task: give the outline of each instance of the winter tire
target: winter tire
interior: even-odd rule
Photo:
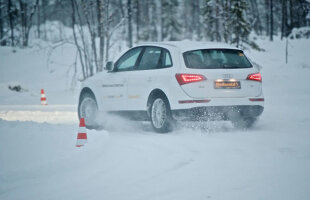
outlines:
[[[236,120],[232,120],[233,125],[237,128],[243,129],[250,128],[254,125],[257,119],[252,117],[246,117],[248,118],[243,118]]]
[[[79,119],[84,117],[85,121],[86,128],[91,129],[100,129],[100,127],[97,121],[98,112],[98,108],[96,100],[94,96],[90,93],[83,93],[80,99],[78,110]]]
[[[159,133],[164,133],[172,131],[172,127],[173,121],[172,119],[170,107],[167,99],[162,97],[155,97],[151,105],[150,116],[152,125],[154,130]]]

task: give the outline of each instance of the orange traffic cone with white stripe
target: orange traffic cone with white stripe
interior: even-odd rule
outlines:
[[[77,140],[76,147],[80,147],[84,146],[87,142],[87,136],[85,124],[85,119],[83,118],[81,118],[80,121],[79,129],[77,137]]]
[[[44,89],[41,89],[41,105],[47,105],[47,99],[44,92]]]

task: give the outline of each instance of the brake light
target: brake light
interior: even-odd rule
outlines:
[[[248,75],[247,80],[250,80],[262,82],[262,77],[260,73],[256,73]]]
[[[194,74],[177,74],[175,75],[177,80],[180,85],[182,85],[190,83],[197,82],[201,81],[206,80],[206,77],[202,75]]]

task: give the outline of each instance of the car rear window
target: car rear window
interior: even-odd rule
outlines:
[[[229,69],[250,68],[253,67],[249,61],[241,50],[227,49],[202,49],[200,50],[196,50],[190,51],[183,53],[183,58],[184,56],[185,63],[188,68],[201,69],[224,69],[228,68]]]

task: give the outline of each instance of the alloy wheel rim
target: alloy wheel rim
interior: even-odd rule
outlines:
[[[155,128],[162,128],[166,120],[167,116],[166,110],[166,106],[163,100],[161,99],[156,99],[153,104],[152,109],[152,114],[151,112],[152,117],[152,121]]]

